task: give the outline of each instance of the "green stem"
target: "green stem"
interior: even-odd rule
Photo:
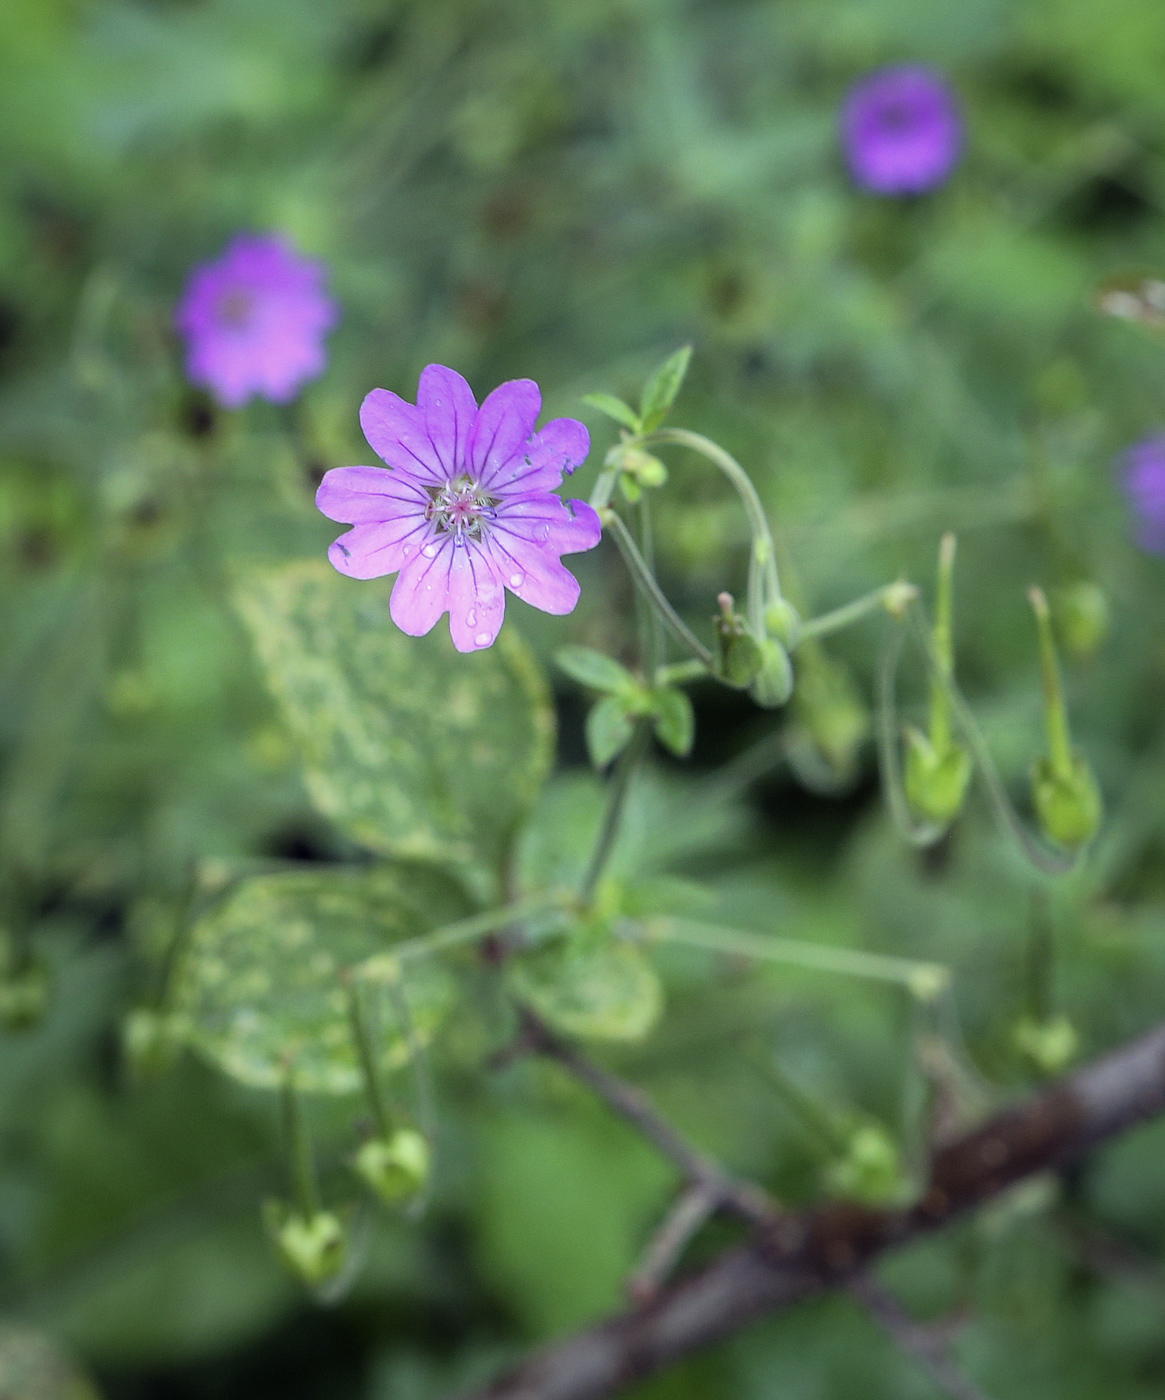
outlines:
[[[786,1104],[823,1148],[830,1154],[843,1155],[848,1148],[848,1140],[838,1126],[783,1070],[774,1056],[757,1044],[749,1057],[750,1061],[772,1087],[779,1093]]]
[[[293,1193],[297,1205],[303,1217],[310,1219],[320,1213],[322,1206],[311,1147],[303,1119],[302,1108],[294,1083],[294,1067],[288,1064],[283,1085],[283,1122]]]
[[[796,642],[797,646],[808,640],[816,639],[842,629],[858,621],[880,608],[886,609],[891,603],[903,604],[915,595],[912,585],[897,582],[879,588],[851,602],[829,612],[802,622],[798,631]]]
[[[1032,586],[1028,596],[1036,616],[1049,753],[1053,770],[1061,779],[1071,779],[1073,772],[1071,742],[1048,605],[1043,590]]]
[[[903,985],[920,1000],[929,1001],[946,989],[950,981],[950,970],[940,964],[753,933],[676,917],[661,917],[643,921],[643,927],[648,936],[681,943],[706,950]]]
[[[682,662],[657,666],[654,672],[654,682],[656,686],[674,685],[705,678],[710,674],[706,665],[701,661],[694,659]]]
[[[931,683],[930,739],[934,751],[941,755],[948,751],[951,741],[951,718],[947,689],[954,674],[953,640],[953,569],[957,538],[949,531],[943,536],[940,546],[936,595],[936,613],[933,633],[936,673]]]
[[[666,642],[660,620],[654,608],[647,606],[644,611],[644,634],[641,641],[642,666],[647,674],[652,674],[663,663],[666,653]],[[645,492],[638,503],[641,554],[648,570],[655,577],[654,536],[649,493]]]
[[[547,910],[562,906],[567,899],[563,892],[544,892],[499,908],[481,913],[442,927],[430,933],[402,942],[392,949],[389,955],[398,962],[430,955],[470,941]],[[384,955],[374,955],[378,961]]]
[[[677,641],[703,663],[710,673],[715,671],[714,656],[690,630],[667,600],[653,574],[647,566],[624,522],[616,512],[608,508],[601,512],[602,523],[615,541],[637,586],[653,605],[662,623]]]
[[[752,539],[748,608],[750,626],[758,638],[764,636],[764,607],[767,602],[781,599],[781,592],[774,543],[766,514],[755,487],[747,473],[731,454],[703,435],[679,428],[661,428],[643,436],[638,442],[644,446],[667,443],[686,447],[702,455],[722,471],[738,492],[748,517]]]
[[[580,900],[584,906],[589,905],[593,899],[597,886],[614,848],[633,775],[645,751],[650,722],[641,719],[637,722],[634,735],[620,756],[610,783],[607,806],[590,862],[580,889]]]
[[[393,1130],[392,1116],[384,1092],[369,1029],[362,1002],[359,981],[349,974],[345,979],[349,1013],[354,1039],[364,1078],[366,1091],[378,1132],[387,1140]]]

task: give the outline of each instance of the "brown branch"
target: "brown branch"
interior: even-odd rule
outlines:
[[[687,1187],[679,1196],[650,1242],[640,1262],[628,1281],[628,1293],[633,1302],[645,1303],[655,1296],[662,1284],[675,1267],[686,1246],[717,1207],[717,1199],[704,1184],[694,1184]]]
[[[1165,1024],[1043,1092],[991,1118],[985,1125],[936,1152],[929,1189],[914,1207],[881,1213],[852,1204],[835,1204],[758,1229],[750,1243],[727,1251],[703,1270],[666,1288],[649,1304],[611,1318],[539,1353],[468,1400],[599,1400],[744,1326],[751,1320],[848,1281],[883,1251],[937,1228],[1027,1176],[1078,1159],[1096,1145],[1165,1109]]]

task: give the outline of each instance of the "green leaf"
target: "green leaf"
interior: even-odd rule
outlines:
[[[627,699],[620,695],[610,695],[597,703],[588,714],[586,724],[586,741],[592,763],[599,768],[606,766],[630,741],[634,728],[628,709]]]
[[[509,975],[513,991],[552,1026],[568,1034],[592,1039],[635,1040],[645,1036],[657,1021],[663,1006],[662,988],[654,969],[638,946],[606,936],[583,935],[549,945],[522,956],[514,962]]]
[[[694,741],[695,729],[695,718],[691,700],[685,692],[674,688],[665,688],[655,692],[654,698],[656,710],[655,732],[660,741],[674,754],[683,758],[690,752]]]
[[[239,607],[251,630],[270,685],[303,760],[308,790],[316,806],[354,839],[380,853],[408,859],[482,861],[495,866],[540,790],[553,757],[553,714],[543,677],[511,627],[505,628],[494,647],[465,656],[455,651],[444,624],[422,639],[405,636],[391,621],[385,582],[362,583],[340,576],[323,561],[306,561],[253,575],[238,592]]]
[[[284,1081],[288,1060],[294,1064],[296,1086],[308,1091],[348,1094],[362,1085],[341,973],[359,967],[364,983],[364,1002],[387,1068],[397,1067],[409,1058],[411,1038],[426,1043],[451,1003],[456,986],[443,964],[433,959],[410,960],[404,969],[390,956],[393,945],[466,915],[469,903],[451,879],[425,866],[388,866],[371,869],[337,868],[266,875],[243,882],[194,925],[175,991],[175,1008],[190,1042],[229,1075],[249,1085],[274,1089]]]
[[[602,692],[614,692],[633,687],[635,683],[634,677],[622,664],[604,654],[589,648],[578,646],[568,646],[559,649],[555,654],[555,661],[564,672],[583,685]]]
[[[649,378],[644,388],[640,408],[641,431],[650,432],[662,423],[678,394],[686,374],[693,348],[689,345],[681,348],[666,359]]]
[[[639,418],[629,406],[619,399],[611,395],[603,393],[582,395],[582,402],[597,409],[636,434],[641,430]]]

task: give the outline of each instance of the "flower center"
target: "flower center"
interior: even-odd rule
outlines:
[[[481,540],[485,527],[495,516],[499,498],[489,495],[477,482],[462,474],[439,487],[426,487],[430,498],[425,511],[426,520],[431,521],[439,533],[452,533],[457,537],[456,544],[466,539]]]
[[[220,321],[231,328],[241,329],[250,321],[253,309],[253,300],[250,294],[239,288],[226,293],[219,299],[216,310]]]

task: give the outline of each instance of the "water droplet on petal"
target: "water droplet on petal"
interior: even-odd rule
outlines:
[[[525,575],[520,572],[514,572],[508,580],[510,588],[515,589],[521,586],[524,581]]]
[[[433,558],[439,553],[439,546],[435,543],[429,543],[424,546],[421,551],[424,556],[428,558]]]
[[[476,611],[472,609],[466,614],[466,625],[472,627],[476,624],[477,618]]]
[[[544,523],[537,529],[537,538],[541,541],[546,541],[548,538],[550,530],[549,524]]]
[[[475,645],[479,647],[483,647],[490,644],[491,638],[489,632],[479,632],[474,638]]]

